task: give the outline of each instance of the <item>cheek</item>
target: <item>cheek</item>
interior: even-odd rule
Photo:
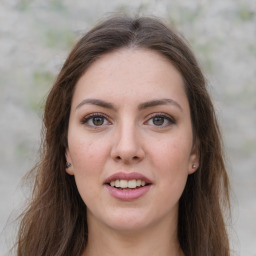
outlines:
[[[185,139],[180,136],[176,136],[178,137],[167,139],[163,143],[158,143],[158,146],[154,147],[154,152],[151,153],[152,159],[152,163],[157,170],[157,177],[162,185],[161,184],[161,189],[164,191],[168,190],[171,193],[177,193],[177,195],[181,194],[184,188],[188,176],[188,172],[189,160],[191,148],[191,142]]]
[[[96,189],[102,184],[101,175],[103,172],[106,160],[108,149],[107,151],[106,143],[95,141],[90,138],[83,138],[82,140],[80,136],[80,139],[73,139],[69,146],[70,153],[72,160],[74,168],[74,175],[77,187],[80,194],[82,198],[86,205],[90,205],[99,191]]]
[[[158,185],[159,193],[158,201],[159,205],[170,210],[177,206],[186,184],[188,175],[187,158],[187,152],[184,152],[180,146],[172,143],[170,144],[166,143],[165,147],[162,148],[162,150],[158,150],[156,154],[155,154],[153,159],[155,167],[157,171],[156,178],[156,184]]]
[[[105,160],[108,153],[108,148],[107,143],[102,141],[103,140],[97,140],[92,136],[73,136],[70,141],[69,148],[70,153],[74,167],[75,172],[75,176],[77,174],[84,173],[89,174],[96,171],[96,172],[100,169],[99,166],[102,165]]]
[[[176,170],[174,169],[180,170],[180,168],[187,170],[188,163],[189,161],[192,144],[189,139],[180,136],[176,136],[173,138],[169,138],[165,140],[160,143],[155,144],[155,145],[156,146],[152,147],[154,151],[155,152],[150,154],[155,156],[154,159],[160,163],[163,167],[165,166],[164,170]]]

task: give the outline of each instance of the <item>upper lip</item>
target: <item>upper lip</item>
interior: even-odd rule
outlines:
[[[139,173],[135,172],[128,173],[122,172],[118,172],[108,177],[104,182],[104,184],[107,184],[111,182],[111,181],[120,180],[142,180],[146,182],[147,184],[153,182],[150,179],[143,175]]]

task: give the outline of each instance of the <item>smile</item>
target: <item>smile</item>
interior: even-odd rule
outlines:
[[[148,178],[143,175],[139,173],[132,173],[118,172],[120,173],[116,173],[105,180],[104,184],[111,196],[117,199],[125,201],[129,201],[134,200],[140,198],[146,194],[150,189],[152,186],[152,182]]]
[[[113,187],[120,189],[135,189],[137,188],[146,186],[148,184],[143,180],[139,180],[141,179],[135,180],[136,179],[131,180],[127,180],[121,179],[123,180],[114,180],[110,182],[110,186]]]

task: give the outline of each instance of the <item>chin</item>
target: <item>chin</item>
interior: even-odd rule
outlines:
[[[106,220],[106,224],[111,228],[118,231],[123,232],[129,232],[127,233],[133,232],[137,232],[146,228],[149,226],[151,222],[154,222],[150,217],[143,214],[139,211],[138,212],[134,211],[130,211],[126,209],[125,211],[119,211],[119,214],[117,211],[109,216],[108,220]]]

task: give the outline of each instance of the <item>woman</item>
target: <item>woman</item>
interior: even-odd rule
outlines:
[[[180,36],[161,22],[151,18],[142,18],[116,17],[107,20],[92,29],[76,44],[66,61],[47,99],[44,116],[45,134],[41,160],[35,169],[37,173],[33,198],[21,222],[18,243],[18,255],[80,255],[84,256],[103,255],[151,255],[222,256],[230,255],[228,237],[224,222],[222,208],[229,205],[228,179],[224,164],[220,134],[212,103],[207,92],[204,77],[191,51]]]

